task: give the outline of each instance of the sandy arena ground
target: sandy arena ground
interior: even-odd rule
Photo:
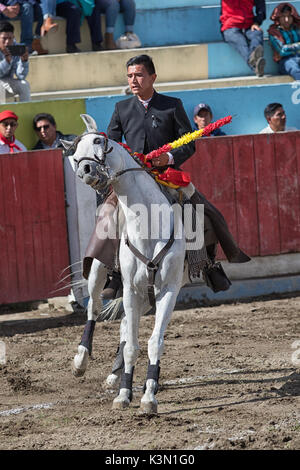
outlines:
[[[64,450],[68,449],[97,450],[105,449],[134,450],[197,450],[244,449],[249,450],[300,449],[300,296],[214,306],[175,311],[165,337],[165,352],[161,362],[160,389],[158,395],[158,415],[146,416],[139,414],[139,405],[147,364],[147,342],[153,323],[153,315],[141,318],[140,339],[140,355],[135,369],[133,401],[129,409],[122,412],[110,409],[116,392],[107,391],[101,387],[110,370],[119,340],[119,321],[97,323],[95,330],[93,356],[84,377],[76,378],[71,374],[71,364],[84,328],[85,315],[72,313],[65,310],[47,308],[25,312],[0,314],[0,343],[6,352],[4,364],[0,365],[0,450]]]

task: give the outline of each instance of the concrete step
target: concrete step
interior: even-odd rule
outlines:
[[[238,53],[226,43],[216,43],[147,48],[124,50],[47,55],[43,56],[31,56],[28,80],[30,82],[33,99],[47,99],[47,97],[58,96],[68,97],[124,93],[127,83],[125,65],[128,59],[137,54],[144,53],[149,54],[154,60],[158,77],[157,83],[165,84],[165,90],[207,87],[216,87],[214,80],[226,78],[235,79],[247,78],[251,84],[255,84],[256,77]],[[272,58],[272,50],[266,41],[265,48],[266,65],[265,69],[266,77],[258,79],[268,81],[270,76],[276,76],[278,72],[277,67]],[[278,77],[271,80],[290,81],[289,77]],[[221,81],[221,86],[235,86],[225,84]]]
[[[263,77],[259,78],[255,76],[237,77],[218,79],[196,80],[169,82],[156,82],[155,86],[156,90],[163,93],[169,91],[192,90],[204,89],[225,88],[248,86],[265,85],[288,83],[293,81],[290,76],[278,76],[266,75]],[[96,96],[102,96],[123,95],[128,94],[129,90],[127,85],[123,86],[91,88],[56,91],[50,92],[40,92],[32,93],[32,101],[41,101],[54,100],[64,98],[86,98]]]
[[[220,25],[219,21],[220,13],[220,1],[214,0],[164,0],[164,2],[157,0],[151,2],[143,0],[136,0],[137,7],[135,25],[135,31],[142,43],[142,47],[154,47],[172,45],[181,45],[186,44],[218,42],[223,40],[220,30]],[[65,53],[66,40],[65,29],[65,19],[58,18],[59,29],[57,33],[45,37],[42,41],[44,46],[52,54],[61,53]],[[81,42],[77,45],[83,52],[91,51],[91,45],[89,29],[86,20],[84,20],[81,29]],[[269,18],[274,8],[278,2],[266,1],[267,11],[267,19],[263,22],[262,28],[267,38],[267,30],[271,22]],[[118,17],[115,28],[115,40],[124,32],[124,25],[123,16],[121,13]],[[20,21],[14,21],[17,40],[20,36]],[[300,13],[300,0],[290,2],[297,8]],[[103,14],[101,20],[102,32],[105,33],[105,20]]]

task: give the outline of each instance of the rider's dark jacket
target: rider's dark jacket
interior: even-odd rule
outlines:
[[[150,101],[147,110],[136,96],[121,101],[116,104],[107,132],[109,138],[118,142],[122,142],[123,136],[130,149],[135,152],[146,154],[176,140],[183,135],[192,131],[191,124],[184,109],[180,99],[160,94],[155,91]],[[174,161],[175,168],[178,168],[181,164],[195,153],[195,144],[192,142],[171,151]]]

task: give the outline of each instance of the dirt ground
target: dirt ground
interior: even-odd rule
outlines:
[[[140,353],[134,376],[134,395],[130,408],[124,411],[111,410],[115,392],[105,390],[102,385],[110,371],[119,338],[119,321],[97,323],[95,330],[93,356],[84,377],[76,378],[71,374],[71,364],[84,328],[86,315],[71,313],[63,309],[47,309],[25,312],[0,314],[0,339],[6,350],[5,361],[0,367],[0,450],[7,450],[110,450],[207,450],[271,450],[300,449],[300,296],[189,309],[175,311],[165,337],[165,351],[161,361],[160,389],[157,395],[158,415],[148,416],[139,414],[139,406],[147,365],[147,342],[153,323],[153,315],[141,318],[140,337]]]

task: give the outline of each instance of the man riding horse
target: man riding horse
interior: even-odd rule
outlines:
[[[120,143],[124,137],[132,152],[141,153],[145,155],[167,143],[175,140],[191,131],[191,125],[180,99],[157,93],[154,88],[154,83],[157,77],[152,59],[147,55],[140,55],[130,59],[126,64],[128,84],[134,96],[116,104],[107,132],[109,138]],[[215,258],[217,242],[219,242],[229,262],[238,263],[248,262],[250,258],[244,253],[240,249],[228,229],[227,223],[221,213],[199,192],[190,184],[187,191],[189,200],[195,208],[199,204],[204,205],[204,239],[210,266],[215,268],[212,272],[218,275],[210,277],[208,284],[215,291],[229,289],[230,283],[222,269],[216,269]],[[90,267],[94,257],[106,264],[111,271],[111,278],[102,295],[104,299],[114,298],[121,285],[121,277],[115,266],[116,255],[118,242],[109,238],[101,239],[97,236],[97,227],[96,227],[86,251],[84,262],[84,276],[88,277]],[[170,166],[176,169],[195,153],[195,145],[193,141],[167,153],[163,153],[151,160],[152,166],[162,170]],[[116,195],[112,192],[106,195],[106,202],[101,206],[100,224],[109,224],[110,216],[117,206],[117,200]]]

